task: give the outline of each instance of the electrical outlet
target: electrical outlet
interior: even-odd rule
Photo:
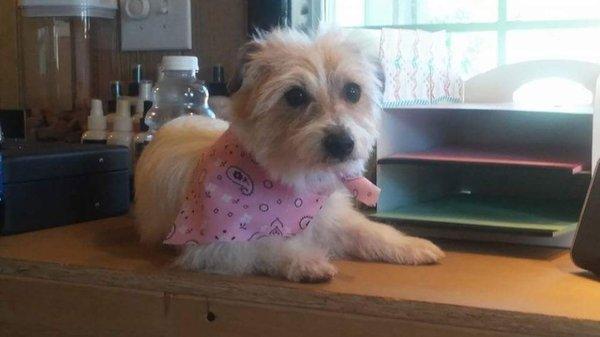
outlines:
[[[121,49],[125,51],[146,50],[179,50],[192,48],[191,27],[191,7],[190,0],[120,0],[121,34]]]

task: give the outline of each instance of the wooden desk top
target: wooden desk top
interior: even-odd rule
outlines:
[[[496,244],[445,242],[441,244],[448,256],[438,265],[413,267],[349,261],[336,262],[340,272],[332,282],[323,284],[296,284],[264,277],[231,277],[181,271],[168,267],[175,253],[164,248],[151,248],[138,246],[131,218],[119,217],[8,237],[0,237],[0,276],[26,277],[94,285],[151,290],[220,299],[279,305],[408,320],[438,324],[542,336],[568,335],[577,336],[600,336],[600,283],[598,279],[574,266],[565,250]]]

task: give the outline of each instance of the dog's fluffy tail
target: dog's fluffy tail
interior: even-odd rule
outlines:
[[[227,129],[228,123],[221,120],[197,116],[190,116],[176,119],[163,126],[156,134],[154,139],[144,150],[137,164],[135,175],[135,205],[134,211],[141,242],[151,244],[161,242],[165,237],[170,229],[178,211],[195,167],[203,150],[212,145],[217,138]]]

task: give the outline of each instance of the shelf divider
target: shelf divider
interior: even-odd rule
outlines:
[[[446,145],[423,151],[399,152],[378,160],[378,164],[417,163],[436,163],[443,164],[445,163],[502,166],[513,166],[539,168],[567,170],[574,174],[584,171],[589,171],[589,166],[586,162],[585,155],[581,155],[568,151],[563,151],[560,154],[550,150],[530,149],[523,147],[515,148],[494,146],[454,145]]]
[[[460,228],[483,231],[511,233],[545,237],[553,237],[570,232],[575,229],[578,218],[580,206],[578,202],[567,200],[554,200],[530,199],[511,197],[496,197],[478,196],[466,194],[454,194],[439,199],[411,204],[399,207],[390,211],[379,211],[371,216],[380,220],[394,220],[394,222],[416,224],[432,227]]]

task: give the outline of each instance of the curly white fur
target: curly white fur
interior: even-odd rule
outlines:
[[[274,176],[300,189],[309,188],[315,176],[335,178],[334,172],[361,170],[374,143],[379,109],[377,105],[379,85],[374,65],[353,42],[339,32],[321,32],[313,37],[289,30],[281,30],[256,38],[247,48],[241,73],[242,82],[232,100],[232,128],[261,164]],[[296,281],[318,282],[331,279],[337,270],[329,261],[333,258],[353,258],[403,264],[433,263],[443,257],[443,252],[429,241],[407,236],[388,226],[371,221],[353,209],[347,190],[339,190],[332,195],[307,229],[289,240],[273,237],[247,242],[224,242],[185,247],[177,261],[183,268],[225,274],[264,274]],[[164,239],[175,218],[201,152],[212,144],[229,126],[227,122],[195,116],[179,118],[162,127],[137,163],[136,174],[136,200],[135,211],[142,243],[159,243]],[[333,125],[346,127],[357,142],[351,158],[343,162],[330,162],[323,154],[319,144],[325,129]],[[287,88],[299,85],[305,87],[313,100],[301,110],[287,106],[281,97]],[[357,104],[349,104],[338,97],[341,89],[349,80],[361,85],[364,96]]]

